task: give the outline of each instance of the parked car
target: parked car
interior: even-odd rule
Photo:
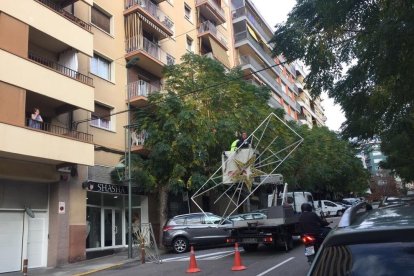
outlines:
[[[245,213],[241,214],[233,215],[229,217],[229,220],[234,221],[245,220],[249,220],[266,219],[267,217],[267,215],[261,212],[251,212],[249,213]]]
[[[324,214],[326,216],[341,216],[344,212],[346,208],[344,206],[328,200],[318,200],[317,203],[318,206]]]
[[[307,276],[343,275],[362,275],[366,276],[391,275],[413,275],[414,267],[412,260],[414,256],[414,204],[407,204],[385,208],[372,209],[371,205],[361,202],[347,210],[342,217],[336,229],[331,231],[320,248],[314,260]]]
[[[189,214],[179,215],[169,219],[163,228],[163,235],[162,242],[165,247],[171,249],[177,253],[182,253],[188,251],[190,245],[205,245],[224,244],[230,233],[229,225],[230,227],[233,223],[229,220],[225,220],[221,217],[210,213],[191,213]]]
[[[361,200],[358,198],[345,198],[342,200],[342,204],[343,202],[344,204],[352,206],[360,202]]]

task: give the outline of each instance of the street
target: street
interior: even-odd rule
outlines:
[[[298,239],[294,244],[294,248],[288,252],[280,251],[271,247],[263,246],[259,247],[258,252],[245,252],[239,247],[242,264],[247,267],[244,271],[231,271],[234,260],[234,247],[223,247],[211,249],[194,249],[198,267],[201,271],[196,275],[219,275],[225,273],[230,273],[240,275],[244,275],[269,276],[273,275],[296,276],[306,275],[309,268],[304,252],[304,246]],[[168,253],[161,256],[162,264],[151,263],[141,264],[131,263],[112,269],[102,271],[94,274],[103,276],[132,275],[164,275],[173,276],[184,275],[189,266],[189,262],[190,252],[183,254]],[[341,217],[331,217],[326,219],[331,222],[330,227],[335,228]]]
[[[255,275],[259,276],[266,275],[275,275],[296,276],[305,275],[309,267],[303,252],[303,245],[297,241],[293,250],[289,252],[285,252],[263,246],[256,252],[244,252],[240,247],[240,253],[243,265],[247,267],[246,270],[233,272],[231,269],[234,259],[234,248],[230,247],[224,247],[212,249],[199,250],[195,252],[196,256],[197,264],[201,271],[197,275],[218,275],[224,273],[235,273],[238,275]],[[95,275],[138,275],[166,275],[173,276],[186,274],[189,264],[189,253],[179,255],[175,254],[168,254],[161,256],[163,260],[162,264],[149,263],[137,265],[136,263],[130,263],[121,267],[96,273]]]

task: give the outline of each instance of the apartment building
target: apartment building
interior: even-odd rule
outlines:
[[[296,98],[298,94],[298,90],[295,84],[295,72],[282,56],[275,58],[272,57],[271,50],[272,45],[268,43],[273,35],[271,27],[266,22],[257,9],[251,0],[232,0],[232,20],[234,36],[234,42],[235,64],[241,66],[247,80],[257,85],[266,85],[272,90],[272,98],[268,104],[275,108],[281,108],[285,110],[287,120],[298,120],[298,115],[300,111],[299,107],[296,103]]]
[[[125,150],[130,146],[133,153],[149,154],[142,149],[146,134],[132,132],[131,139],[127,141],[128,109],[146,107],[148,94],[163,90],[162,70],[165,65],[177,63],[182,55],[190,51],[216,59],[229,68],[233,66],[230,13],[228,3],[217,0],[168,0],[126,0],[122,1],[80,0],[55,1],[51,0],[5,0],[0,3],[0,60],[3,65],[0,70],[0,129],[2,136],[0,143],[0,242],[0,273],[21,270],[25,259],[29,268],[49,266],[78,261],[90,256],[108,253],[127,247],[128,208],[126,183],[114,180],[115,169],[124,158]],[[141,222],[152,222],[155,229],[159,226],[156,201],[140,193],[133,182],[132,212],[139,215]],[[39,109],[42,121],[37,121],[32,115],[34,108]],[[120,180],[126,179],[120,172]]]
[[[298,70],[284,62],[283,57],[271,58],[269,40],[273,33],[250,0],[131,0],[117,1],[95,0],[1,0],[0,5],[0,88],[0,220],[0,273],[21,270],[25,259],[29,268],[54,266],[120,250],[127,246],[128,204],[128,192],[125,173],[115,169],[127,166],[125,153],[129,148],[133,154],[148,155],[144,147],[146,134],[128,127],[131,109],[146,108],[148,95],[163,91],[163,66],[179,62],[182,55],[192,52],[218,60],[228,69],[240,65],[248,80],[257,85],[268,85],[272,91],[271,106],[284,109],[288,120],[297,120],[302,111],[296,100],[300,93],[295,81]],[[131,213],[138,215],[142,223],[151,222],[156,233],[159,229],[157,195],[148,195],[140,192],[133,180]],[[39,109],[42,121],[37,121],[32,115],[34,109]]]
[[[304,78],[305,80],[306,75],[303,64],[297,61],[292,64],[292,65],[296,72],[296,78],[295,83],[298,90],[297,104],[298,104],[300,108],[300,112],[298,117],[298,121],[300,124],[304,124],[311,128],[315,126],[318,127],[324,126],[327,119],[324,114],[324,110],[322,106],[320,97],[312,98],[309,92],[305,87]]]

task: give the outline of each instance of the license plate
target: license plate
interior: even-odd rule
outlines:
[[[305,256],[307,256],[314,255],[315,253],[315,251],[314,246],[308,246],[310,247],[305,247]]]
[[[257,243],[257,239],[253,238],[243,238],[242,241],[244,243],[248,243],[246,244],[251,243]]]

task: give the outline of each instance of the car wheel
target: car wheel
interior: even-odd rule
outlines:
[[[188,251],[189,245],[189,240],[184,237],[178,237],[173,240],[173,249],[175,253],[183,253],[187,251]]]
[[[258,247],[258,244],[245,244],[247,245],[243,245],[243,249],[247,252],[252,252],[257,251]]]
[[[338,210],[340,211],[337,211],[337,216],[342,216],[343,215],[343,211],[342,210]]]

